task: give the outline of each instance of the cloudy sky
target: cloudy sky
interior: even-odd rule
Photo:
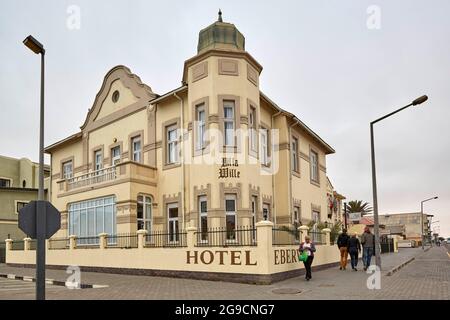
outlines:
[[[430,100],[421,106],[408,109],[376,125],[377,170],[380,213],[420,211],[420,201],[436,195],[440,198],[426,203],[426,212],[433,214],[442,234],[450,238],[450,176],[449,172],[450,140],[450,2],[446,0],[420,1],[407,0],[287,1],[158,1],[37,1],[5,0],[0,11],[0,155],[38,159],[39,58],[22,45],[22,40],[31,33],[46,46],[46,114],[45,145],[50,144],[78,131],[107,71],[117,64],[125,64],[157,93],[162,94],[180,85],[183,62],[196,54],[198,31],[217,19],[218,8],[222,8],[224,21],[234,23],[246,37],[246,48],[264,67],[260,81],[261,90],[285,109],[294,113],[337,150],[336,154],[329,156],[327,162],[328,173],[335,188],[349,199],[359,199],[372,202],[370,155],[369,122],[407,104],[416,97],[427,94]]]

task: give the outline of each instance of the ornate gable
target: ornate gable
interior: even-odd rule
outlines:
[[[137,111],[148,106],[149,101],[157,96],[150,87],[143,83],[139,77],[131,72],[126,66],[120,65],[111,69],[106,75],[99,91],[97,94],[92,107],[88,112],[85,122],[80,128],[84,131],[100,126]]]

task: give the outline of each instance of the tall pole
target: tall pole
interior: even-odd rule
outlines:
[[[380,241],[379,236],[379,229],[378,208],[377,189],[376,176],[375,155],[374,142],[373,125],[373,121],[370,125],[371,145],[371,153],[372,175],[372,181],[373,197],[374,219],[374,223],[375,245],[375,251],[376,265],[381,271],[381,257],[379,249],[379,245]]]
[[[420,218],[421,224],[421,240],[422,248],[424,251],[424,237],[423,222],[424,224],[423,219],[423,202],[421,202],[421,220]]]
[[[39,147],[39,186],[38,193],[37,214],[37,231],[36,274],[36,300],[45,300],[45,258],[46,250],[45,246],[46,230],[45,231],[46,223],[46,217],[44,197],[44,87],[45,51],[41,53],[41,82],[40,105],[40,124]]]

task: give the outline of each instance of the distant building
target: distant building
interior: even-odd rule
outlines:
[[[22,231],[18,228],[18,211],[29,202],[38,198],[38,189],[39,165],[25,158],[18,159],[2,156],[0,156],[0,243],[8,238],[17,239],[23,239],[25,236]],[[50,177],[50,166],[44,166],[44,177]],[[48,181],[46,181],[45,185],[48,185]]]
[[[409,213],[387,214],[379,215],[379,223],[386,225],[386,230],[389,230],[389,234],[395,234],[403,236],[404,239],[411,240],[415,240],[420,243],[421,241],[422,228],[421,227],[421,212],[412,212],[414,213]],[[430,228],[430,224],[432,215],[424,213],[423,216],[423,235],[429,235],[431,231]]]

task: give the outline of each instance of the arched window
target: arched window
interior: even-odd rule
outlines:
[[[143,195],[139,195],[137,198],[137,229],[139,230],[144,229],[150,232],[151,231],[152,213],[152,200],[150,196]]]
[[[23,180],[22,183],[22,187],[25,188],[26,188],[26,180]]]

